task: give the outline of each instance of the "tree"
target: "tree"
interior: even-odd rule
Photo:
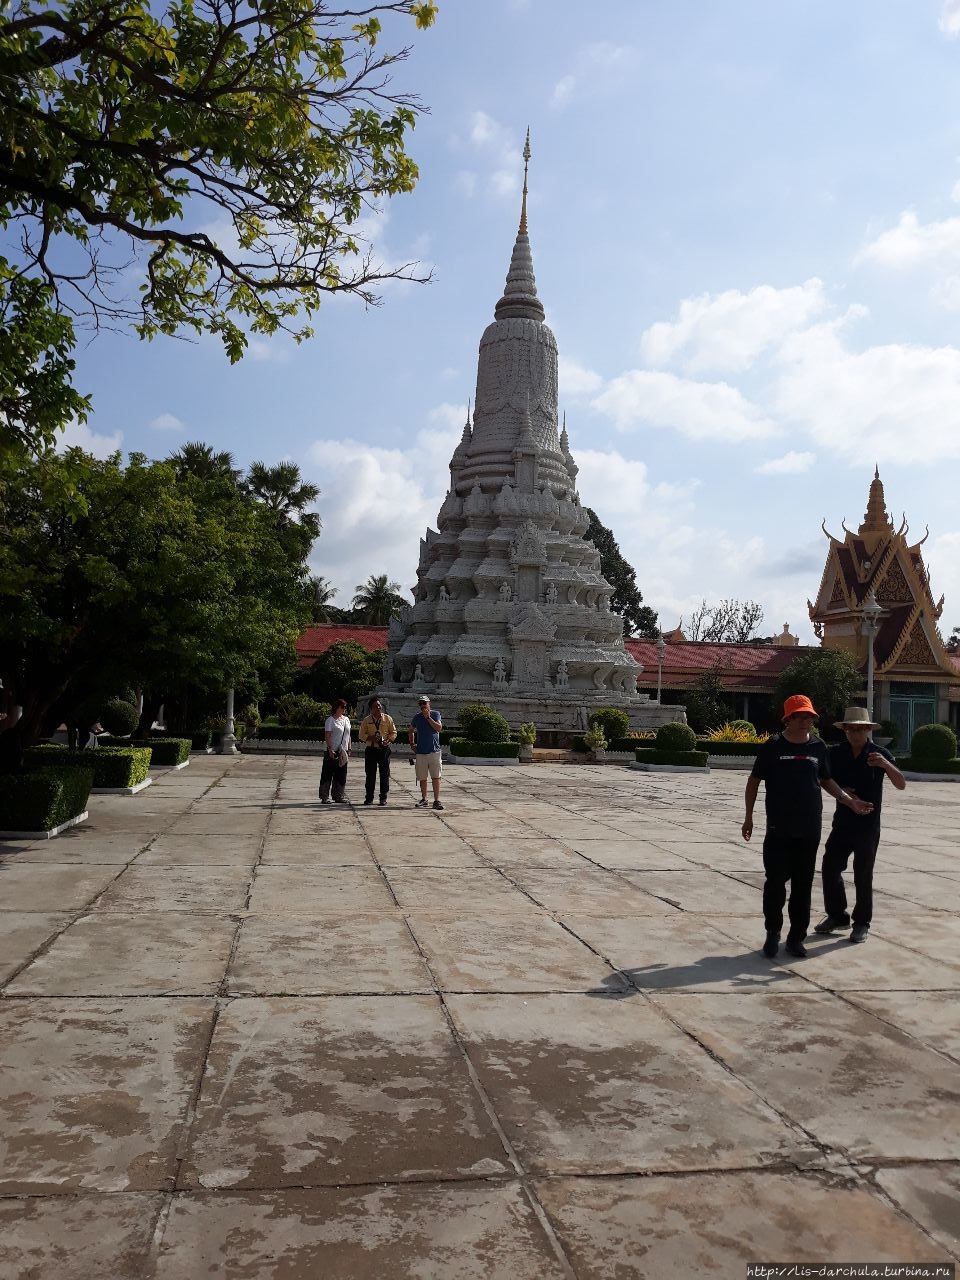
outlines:
[[[377,303],[377,287],[388,278],[421,279],[414,263],[388,267],[376,262],[355,229],[363,208],[413,188],[419,172],[403,145],[422,108],[415,96],[391,90],[391,73],[409,50],[381,47],[381,18],[403,15],[424,30],[436,18],[436,4],[396,0],[334,10],[323,0],[273,0],[267,5],[194,0],[190,3],[98,0],[11,0],[0,22],[0,116],[5,144],[0,153],[0,226],[15,229],[0,257],[0,316],[13,322],[14,341],[6,343],[0,417],[6,437],[37,447],[84,407],[70,392],[75,317],[94,327],[132,323],[141,338],[190,330],[219,335],[232,362],[243,355],[249,332],[265,334],[288,328],[299,341],[310,332],[293,318],[314,313],[325,294],[343,292]],[[142,282],[136,302],[126,291],[134,262]]]
[[[718,662],[698,676],[684,698],[689,725],[698,733],[704,733],[723,724],[729,717],[729,706],[722,679],[723,666]]]
[[[223,481],[234,487],[240,484],[242,472],[237,468],[232,454],[228,451],[214,452],[212,447],[202,442],[188,442],[170,456],[178,480],[182,480],[189,476],[202,480],[214,480]]]
[[[799,655],[778,677],[772,695],[774,713],[791,694],[804,694],[809,697],[824,723],[831,722],[838,718],[862,689],[863,679],[853,659],[846,651],[822,648]]]
[[[624,617],[624,631],[626,635],[654,638],[658,635],[657,613],[642,603],[643,598],[636,583],[636,572],[624,558],[611,531],[602,524],[594,511],[589,506],[586,510],[590,522],[584,538],[593,543],[600,555],[601,573],[614,589],[611,599],[611,609]]]
[[[71,449],[64,459],[53,454],[22,462],[0,505],[0,674],[23,708],[23,718],[6,735],[4,760],[15,762],[19,749],[60,718],[75,701],[104,684],[140,686],[154,703],[183,686],[220,691],[280,662],[280,655],[289,654],[309,617],[305,563],[277,539],[270,512],[221,480],[177,475],[171,463],[152,463],[134,454],[125,468],[118,454],[103,462]]]
[[[284,462],[271,467],[258,461],[251,464],[243,484],[246,493],[263,504],[273,514],[278,534],[294,543],[301,541],[305,556],[321,531],[321,520],[318,513],[306,510],[320,495],[319,487],[302,479],[299,466],[291,462]]]
[[[948,638],[945,646],[948,651],[952,653],[960,652],[960,627],[955,627]]]
[[[320,703],[329,705],[338,697],[345,697],[350,707],[356,707],[381,681],[386,650],[369,651],[355,641],[342,641],[330,646],[315,662],[304,681],[305,690]]]
[[[308,588],[311,607],[311,622],[316,623],[329,623],[331,619],[331,610],[330,603],[337,592],[337,588],[333,587],[323,576],[311,576],[308,580]]]
[[[410,602],[398,593],[401,588],[398,582],[388,581],[388,574],[369,575],[366,583],[357,585],[352,604],[360,622],[366,625],[377,626],[386,626],[392,617],[396,616],[403,610],[410,607]]]
[[[689,640],[719,643],[746,643],[755,635],[763,619],[763,610],[759,604],[751,600],[722,599],[718,604],[709,606],[705,598],[692,616],[688,630]]]

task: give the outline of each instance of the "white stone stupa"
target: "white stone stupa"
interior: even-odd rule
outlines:
[[[683,716],[682,708],[660,706],[636,690],[639,665],[623,645],[623,618],[611,610],[612,587],[601,574],[599,552],[584,536],[590,522],[576,489],[577,467],[571,455],[566,428],[558,430],[558,347],[537,294],[527,226],[527,170],[530,154],[528,131],[520,224],[503,294],[480,343],[474,411],[450,460],[450,487],[433,528],[422,538],[413,607],[391,623],[381,692],[394,715],[411,715],[421,692],[428,692],[451,726],[460,704],[482,701],[497,707],[514,726],[527,719],[542,729],[583,730],[592,708],[617,705],[629,713],[633,727],[650,727]]]

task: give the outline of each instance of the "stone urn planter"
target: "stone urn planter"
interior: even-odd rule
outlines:
[[[533,744],[520,743],[519,760],[522,763],[532,763],[534,758],[533,753]]]

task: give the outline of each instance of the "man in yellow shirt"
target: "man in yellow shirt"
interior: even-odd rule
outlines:
[[[397,733],[395,724],[391,717],[384,713],[381,701],[376,697],[371,697],[368,705],[369,713],[363,720],[360,727],[360,738],[365,748],[364,758],[365,768],[365,805],[372,805],[378,770],[380,782],[379,803],[385,807],[389,789],[391,745],[396,739]]]

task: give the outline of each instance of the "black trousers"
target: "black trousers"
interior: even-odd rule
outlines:
[[[825,846],[821,870],[825,912],[832,917],[842,919],[847,915],[847,897],[842,874],[852,853],[855,893],[855,904],[852,916],[852,924],[869,926],[872,920],[873,902],[872,881],[880,834],[880,828],[868,825],[865,829],[838,827],[832,829]]]
[[[390,780],[390,765],[391,751],[389,746],[377,747],[368,745],[365,749],[364,761],[365,767],[365,801],[372,801],[378,774],[379,772],[379,796],[381,800],[385,800],[389,792]]]
[[[768,831],[763,843],[763,859],[765,874],[763,893],[763,906],[766,930],[771,933],[780,934],[783,923],[783,910],[787,897],[786,883],[791,882],[788,910],[790,925],[788,936],[791,940],[802,942],[809,929],[812,886],[816,869],[816,857],[821,833],[796,837]]]
[[[329,799],[332,784],[333,800],[339,802],[343,800],[347,775],[347,764],[339,765],[336,756],[331,756],[328,751],[324,757],[322,767],[319,788],[319,796],[321,800]]]

